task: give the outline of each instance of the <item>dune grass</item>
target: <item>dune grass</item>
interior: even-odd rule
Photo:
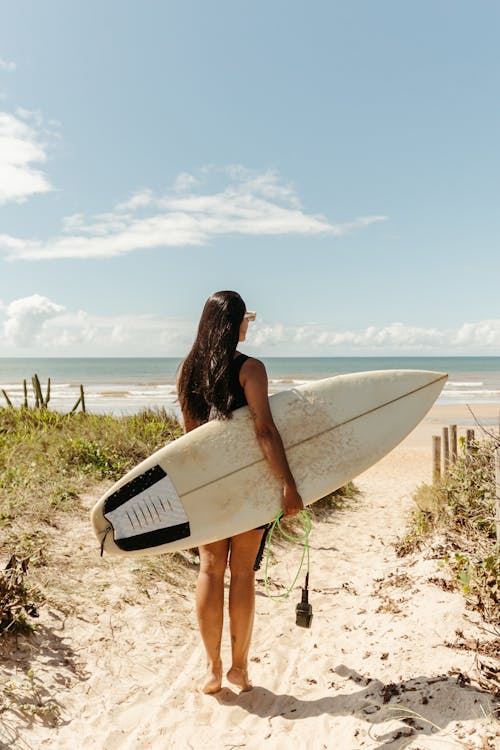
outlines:
[[[30,611],[30,604],[42,598],[30,581],[37,578],[35,569],[50,565],[51,552],[58,529],[70,515],[83,519],[87,517],[88,509],[82,506],[81,496],[106,480],[113,481],[150,454],[181,434],[180,424],[164,410],[146,410],[132,416],[116,416],[78,413],[70,416],[46,409],[0,408],[0,548],[4,566],[13,557],[18,560],[16,586],[12,585],[12,570],[0,573],[0,595],[2,613],[11,612],[1,621],[8,632],[27,628],[25,613]]]
[[[494,450],[497,444],[495,439],[490,438],[474,443],[468,451],[463,440],[457,462],[451,465],[440,481],[432,485],[421,485],[413,496],[417,509],[413,514],[411,527],[406,537],[398,545],[399,554],[404,554],[439,539],[439,555],[452,572],[456,586],[462,590],[470,606],[480,611],[487,621],[500,625],[500,557],[496,542],[495,508],[496,496],[494,461]]]
[[[104,479],[115,480],[137,463],[168,442],[181,434],[182,430],[178,422],[163,410],[145,410],[136,415],[119,417],[80,413],[69,416],[53,411],[38,409],[9,409],[0,409],[0,526],[4,529],[15,526],[29,515],[29,525],[50,524],[55,521],[58,513],[70,511],[79,507],[79,493],[88,485]]]

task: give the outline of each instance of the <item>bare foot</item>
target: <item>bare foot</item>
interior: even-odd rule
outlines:
[[[208,664],[207,672],[204,679],[200,685],[200,690],[205,694],[212,694],[221,690],[222,684],[222,663],[220,660],[218,663],[212,664]]]
[[[246,668],[232,667],[227,673],[227,679],[232,683],[239,687],[241,692],[250,691],[253,687],[253,686],[248,677],[248,673]]]

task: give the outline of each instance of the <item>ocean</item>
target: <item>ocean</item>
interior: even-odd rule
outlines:
[[[175,384],[176,372],[181,359],[174,358],[0,358],[0,388],[5,390],[14,405],[21,405],[23,398],[23,379],[28,380],[30,400],[33,404],[31,378],[34,373],[38,375],[45,392],[47,377],[51,377],[51,392],[50,407],[63,412],[69,412],[79,397],[79,385],[83,384],[87,410],[96,413],[131,414],[147,407],[163,407],[178,417],[179,413]],[[289,388],[312,380],[344,373],[384,369],[420,369],[448,372],[449,378],[437,404],[457,404],[500,403],[500,357],[262,357],[268,372],[270,393]],[[0,405],[7,404],[0,393]]]

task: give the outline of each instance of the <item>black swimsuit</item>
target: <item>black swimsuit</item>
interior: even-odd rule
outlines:
[[[239,376],[241,368],[245,362],[250,358],[244,354],[239,354],[232,360],[231,364],[229,380],[229,389],[232,399],[231,407],[232,411],[248,404],[243,388],[240,383]]]
[[[243,365],[249,358],[247,355],[240,353],[232,360],[230,374],[229,388],[232,398],[232,411],[248,404],[244,391],[239,379],[240,370]],[[267,523],[255,529],[267,529]]]

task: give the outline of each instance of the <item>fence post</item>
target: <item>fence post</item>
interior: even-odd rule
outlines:
[[[448,427],[443,427],[442,434],[443,458],[443,471],[445,474],[448,470],[450,461],[449,448],[449,432]]]
[[[473,429],[467,429],[466,434],[466,443],[467,453],[471,452],[472,448],[472,443],[474,442],[475,438],[475,433]]]
[[[439,481],[441,474],[441,436],[433,436],[433,483],[435,484]]]
[[[458,444],[457,437],[457,425],[450,425],[450,462],[454,464],[457,459]]]
[[[80,391],[81,407],[83,412],[85,413],[86,411],[85,399],[84,394],[84,388],[82,384],[80,384]]]

